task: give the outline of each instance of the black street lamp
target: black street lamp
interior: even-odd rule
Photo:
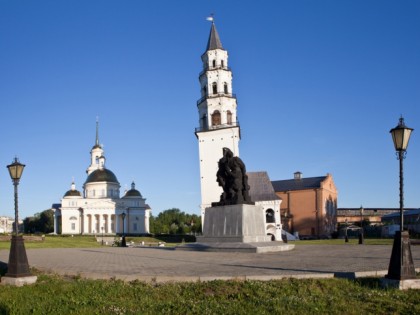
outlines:
[[[13,182],[14,188],[14,200],[15,214],[14,235],[12,235],[8,266],[8,270],[5,276],[12,278],[17,278],[30,277],[33,275],[30,273],[28,261],[24,244],[24,240],[22,235],[19,235],[19,231],[18,202],[18,185],[25,165],[20,163],[16,156],[13,163],[7,166],[10,176]]]
[[[348,236],[347,232],[348,234],[348,220],[346,217],[345,222],[345,226],[346,224],[345,231],[345,241],[346,243],[349,242]]]
[[[101,227],[102,233],[102,243],[101,241],[102,245],[101,243],[102,247],[104,244],[104,227],[103,226]]]
[[[400,201],[399,199],[400,207],[400,230],[395,233],[394,241],[392,251],[388,272],[386,278],[396,280],[415,279],[416,275],[413,262],[410,245],[409,232],[403,230],[403,210],[404,206],[403,189],[403,161],[405,157],[407,148],[411,133],[414,129],[407,127],[404,123],[403,116],[399,120],[399,124],[394,128],[390,130],[399,162],[399,191]]]
[[[126,214],[124,211],[121,216],[122,216],[123,224],[123,232],[121,245],[122,247],[126,247],[125,232],[125,225],[124,221],[125,221]]]
[[[359,244],[364,244],[364,240],[363,225],[363,215],[364,209],[362,205],[360,208],[360,225],[359,240]]]

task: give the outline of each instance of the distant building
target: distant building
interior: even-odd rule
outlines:
[[[399,208],[365,208],[360,207],[356,208],[337,208],[337,225],[347,224],[351,224],[360,223],[360,221],[368,221],[372,225],[382,224],[382,218],[389,214],[399,213]],[[363,209],[363,211],[360,210]]]
[[[403,216],[403,220],[404,228],[408,230],[412,233],[420,233],[420,209],[412,208],[404,208]],[[382,223],[386,225],[398,225],[398,229],[399,231],[400,219],[400,214],[399,209],[393,213],[386,214],[381,218]]]
[[[0,233],[12,233],[14,230],[14,225],[15,221],[14,218],[6,216],[0,216]],[[23,229],[23,221],[21,220],[19,220],[18,228],[20,233]]]
[[[281,220],[283,223],[283,229],[292,234],[297,232],[302,236],[313,236],[317,237],[324,236],[328,236],[336,230],[337,203],[338,193],[331,174],[325,176],[304,178],[301,172],[294,172],[294,179],[272,181],[272,185],[278,197],[282,198],[281,207]]]
[[[76,189],[74,181],[71,185],[71,189],[66,192],[63,197],[60,204],[53,204],[52,209],[54,212],[54,232],[58,234],[132,234],[136,235],[149,233],[149,221],[151,210],[149,206],[145,203],[146,199],[141,194],[135,187],[135,183],[133,182],[130,190],[126,191],[123,197],[120,197],[120,185],[115,174],[110,170],[105,167],[105,160],[103,148],[99,143],[98,134],[98,124],[97,122],[96,137],[96,142],[91,151],[91,163],[86,172],[87,178],[83,186],[83,194]]]

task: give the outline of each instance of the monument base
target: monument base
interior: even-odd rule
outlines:
[[[196,243],[186,244],[179,246],[175,248],[176,250],[193,251],[220,252],[231,252],[254,253],[264,253],[273,252],[286,251],[294,249],[295,245],[287,244],[282,242],[274,241],[268,242],[254,242],[250,243],[238,242],[222,242],[200,243]]]
[[[416,289],[420,289],[420,279],[397,280],[385,278],[381,278],[380,280],[381,282],[381,286],[385,288],[393,288],[401,290]]]
[[[3,276],[5,277],[1,277],[1,281],[0,284],[3,285],[11,285],[20,287],[20,286],[33,284],[36,283],[37,279],[37,276],[31,276],[17,277],[13,277]]]
[[[203,230],[203,236],[197,238],[197,243],[190,244],[186,244],[176,247],[176,249],[186,250],[209,251],[244,252],[262,253],[289,250],[293,249],[294,245],[286,244],[280,241],[273,242],[270,235],[266,235],[265,224],[265,216],[260,206],[246,204],[238,204],[236,205],[229,205],[206,208]]]

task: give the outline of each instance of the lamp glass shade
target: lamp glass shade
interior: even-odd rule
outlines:
[[[407,149],[409,140],[410,139],[411,133],[414,129],[405,126],[403,118],[400,118],[399,125],[394,128],[390,130],[394,144],[395,150],[398,151],[404,151]]]
[[[25,165],[20,163],[17,158],[15,158],[13,163],[7,166],[10,176],[12,180],[18,180],[20,179],[24,169]]]

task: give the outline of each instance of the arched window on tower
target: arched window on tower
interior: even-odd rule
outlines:
[[[224,68],[224,60],[221,60],[221,67]]]
[[[266,212],[266,223],[275,223],[275,215],[273,210],[271,209],[267,209]]]
[[[212,117],[212,126],[217,126],[221,124],[221,115],[219,111],[217,110],[213,112]]]
[[[212,67],[215,68],[216,66],[216,60],[213,60],[212,63]]]
[[[232,115],[231,111],[228,110],[227,113],[227,124],[231,125],[232,123]]]
[[[204,85],[202,89],[203,93],[203,96],[206,96],[207,94],[207,87],[205,86]]]
[[[212,83],[212,88],[213,94],[217,94],[217,83],[215,82]]]
[[[228,94],[228,85],[225,81],[224,86],[224,93],[227,94]]]

